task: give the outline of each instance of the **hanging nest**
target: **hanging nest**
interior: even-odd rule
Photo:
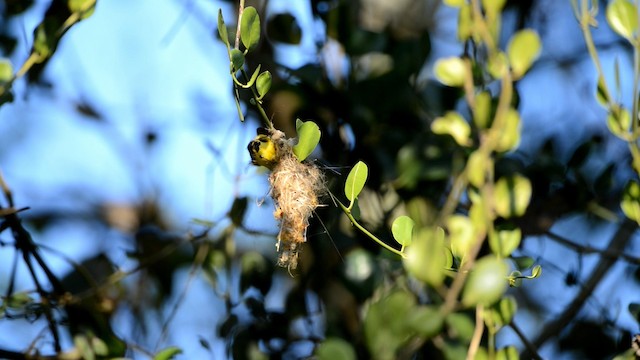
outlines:
[[[301,243],[306,242],[306,233],[310,218],[316,208],[320,205],[319,198],[325,194],[326,190],[324,174],[313,162],[300,162],[293,152],[293,139],[287,139],[284,133],[276,129],[258,129],[258,137],[249,144],[249,150],[254,163],[269,167],[272,171],[269,177],[270,193],[275,205],[274,218],[280,222],[280,229],[277,239],[276,248],[278,252],[278,265],[292,270],[297,268]],[[275,154],[270,155],[268,161],[256,161],[256,157],[260,151],[260,147],[269,148],[272,144],[275,149]]]

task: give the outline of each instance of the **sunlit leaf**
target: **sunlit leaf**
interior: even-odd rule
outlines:
[[[504,258],[510,256],[513,251],[519,246],[522,236],[520,228],[516,228],[511,230],[500,230],[492,232],[489,237],[489,244],[491,249],[494,254],[500,257]]]
[[[414,234],[414,239],[411,246],[406,249],[406,258],[403,259],[404,265],[408,272],[416,278],[434,287],[438,287],[442,284],[445,275],[444,271],[447,261],[446,254],[447,250],[444,245],[445,234],[442,228],[427,227],[417,230]]]
[[[520,356],[518,350],[515,346],[511,345],[510,346],[504,347],[498,350],[496,354],[495,360],[519,360]]]
[[[507,49],[507,54],[513,73],[514,79],[519,79],[526,73],[537,58],[541,52],[542,44],[538,34],[532,30],[526,29],[517,32],[511,39]]]
[[[322,342],[318,346],[315,351],[316,359],[321,360],[332,360],[336,359],[351,360],[356,360],[357,358],[356,353],[352,345],[348,342],[340,338],[331,337],[333,338],[328,338]]]
[[[248,51],[254,50],[257,46],[259,42],[261,29],[260,24],[260,19],[256,9],[251,6],[247,6],[244,10],[242,14],[241,25],[241,39],[243,44]]]
[[[522,280],[523,276],[521,272],[517,270],[513,270],[508,277],[509,286],[512,287],[520,287],[522,283]]]
[[[73,13],[77,13],[81,15],[81,19],[85,19],[89,17],[93,14],[95,10],[96,0],[68,0],[68,4],[69,10]]]
[[[508,284],[506,278],[508,267],[504,261],[494,256],[489,255],[478,260],[472,269],[463,291],[462,302],[465,306],[472,307],[478,304],[491,305],[501,298],[507,288]]]
[[[367,165],[363,161],[359,161],[351,170],[347,177],[345,184],[345,195],[350,202],[353,202],[358,196],[364,187],[368,176],[368,169]]]
[[[153,358],[153,360],[168,360],[172,359],[177,355],[183,353],[182,349],[181,349],[177,347],[173,346],[164,349],[158,352]]]
[[[443,117],[439,117],[434,120],[431,125],[431,130],[437,134],[446,134],[452,136],[457,143],[462,146],[470,146],[472,142],[470,138],[471,129],[468,123],[461,115],[453,111],[451,111],[446,113]]]
[[[448,229],[452,253],[463,262],[466,256],[473,246],[476,239],[476,232],[471,219],[462,215],[452,215],[447,220],[447,229]]]
[[[638,11],[633,3],[627,0],[613,0],[608,5],[606,11],[606,17],[609,24],[616,33],[630,41],[632,41],[635,33],[638,29]]]
[[[497,214],[504,218],[518,217],[524,214],[531,198],[532,192],[531,182],[526,177],[516,174],[516,175],[500,178],[497,182],[494,189],[494,208]]]
[[[443,3],[446,5],[453,7],[459,7],[465,4],[466,2],[466,0],[443,0]]]
[[[495,150],[499,152],[506,152],[515,149],[519,145],[521,136],[520,125],[521,123],[519,114],[516,109],[511,108],[505,113],[504,125],[501,129],[499,136],[498,141],[496,145]]]
[[[542,273],[542,268],[540,265],[536,265],[532,270],[532,274],[530,277],[531,279],[539,277]]]
[[[260,73],[260,71],[261,65],[259,64],[255,70],[247,83],[245,84],[244,88],[248,88],[252,86],[256,81]]]
[[[493,163],[491,158],[485,153],[479,150],[475,150],[469,157],[467,165],[467,173],[466,171],[467,178],[470,184],[478,188],[482,187],[485,182],[485,178],[486,170],[493,167]]]
[[[482,91],[477,94],[475,100],[475,106],[473,110],[473,120],[475,125],[480,129],[485,129],[489,128],[490,123],[491,119],[491,110],[492,101],[490,93],[487,91]]]
[[[498,304],[498,309],[504,324],[510,324],[514,317],[517,311],[517,303],[515,299],[511,296],[506,296],[501,299]]]
[[[631,117],[629,111],[616,105],[609,113],[607,117],[607,125],[610,131],[615,135],[620,138],[624,139],[631,125]]]
[[[482,0],[482,5],[486,12],[495,16],[497,14],[501,12],[506,2],[506,0]]]
[[[403,246],[408,246],[411,244],[414,226],[415,226],[415,222],[410,217],[403,215],[395,219],[393,223],[391,228],[393,236],[396,241]]]
[[[466,3],[466,1],[462,1],[463,3],[460,7],[458,15],[458,23],[457,36],[459,41],[463,42],[467,40],[471,37],[474,28],[473,25],[473,21],[471,4]]]
[[[0,85],[4,84],[11,80],[13,76],[13,68],[11,62],[7,59],[0,59]]]
[[[270,72],[268,71],[263,71],[258,77],[256,83],[256,87],[260,98],[264,97],[267,94],[271,87],[272,80],[272,76]]]
[[[489,73],[493,78],[498,79],[502,79],[507,73],[509,69],[509,61],[506,54],[501,51],[497,51],[490,55],[487,61],[487,69]]]
[[[623,191],[621,206],[623,213],[630,219],[637,222],[640,226],[640,184],[636,181],[629,181],[625,187]]]
[[[437,79],[442,83],[448,86],[455,87],[463,85],[466,78],[471,75],[468,71],[465,61],[458,57],[449,57],[437,60],[434,67],[434,72]]]
[[[319,142],[321,135],[318,125],[311,121],[302,122],[298,118],[296,128],[298,136],[298,143],[293,148],[294,153],[300,162],[304,161],[315,149]]]

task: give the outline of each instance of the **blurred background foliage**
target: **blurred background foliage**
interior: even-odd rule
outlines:
[[[9,188],[26,186],[8,182],[4,188],[2,248],[17,263],[31,264],[28,286],[15,290],[16,267],[8,269],[3,282],[2,322],[29,324],[40,332],[31,337],[2,332],[0,357],[23,358],[64,352],[66,357],[170,357],[183,350],[189,356],[224,356],[235,359],[306,358],[315,355],[322,359],[465,358],[477,321],[473,311],[457,311],[443,319],[429,307],[441,294],[408,275],[399,259],[355,231],[328,196],[312,221],[298,271],[291,276],[275,265],[272,246],[275,226],[265,211],[258,217],[251,213],[264,196],[234,190],[232,201],[215,205],[224,208],[220,216],[177,225],[152,178],[151,185],[140,185],[138,201],[120,205],[96,202],[84,207],[39,208],[28,203],[13,204]],[[452,177],[462,171],[471,151],[450,137],[433,134],[430,123],[449,110],[464,111],[462,90],[436,82],[431,69],[435,60],[445,54],[480,59],[482,50],[467,43],[451,50],[442,44],[455,41],[456,12],[435,0],[406,0],[314,1],[307,1],[313,26],[302,22],[295,11],[273,11],[268,1],[247,1],[258,9],[265,34],[258,48],[246,57],[250,69],[260,64],[274,75],[272,88],[263,105],[277,128],[294,137],[296,118],[315,121],[322,130],[320,158],[327,165],[328,188],[339,195],[350,166],[362,159],[369,167],[369,181],[358,202],[360,218],[370,231],[383,239],[392,239],[391,222],[399,215],[409,215],[420,226],[434,224],[452,186]],[[638,264],[637,225],[623,222],[619,204],[624,183],[634,175],[629,154],[606,129],[604,112],[591,114],[601,125],[581,121],[580,102],[558,109],[544,110],[553,99],[541,95],[547,88],[545,68],[579,75],[589,58],[585,48],[561,56],[545,49],[560,26],[553,18],[563,16],[570,26],[577,26],[571,12],[554,13],[558,8],[531,1],[505,1],[500,47],[518,30],[534,27],[541,35],[545,51],[527,78],[516,83],[514,105],[520,109],[524,121],[521,148],[495,157],[495,177],[523,173],[532,183],[532,199],[525,214],[500,226],[522,228],[523,240],[515,255],[543,264],[546,276],[509,291],[509,299],[517,299],[518,315],[513,320],[504,309],[512,300],[496,304],[496,318],[500,356],[559,358],[610,358],[631,348],[631,333],[638,330]],[[40,252],[60,252],[37,239],[49,226],[70,219],[91,224],[98,235],[89,240],[97,251],[86,257],[61,256],[67,265],[50,272],[48,263],[36,261]],[[219,312],[219,320],[189,343],[177,335],[186,295],[195,292],[212,300],[210,308],[187,308],[191,313]],[[25,38],[8,25],[34,5],[32,1],[1,2],[0,52],[8,58]],[[71,14],[63,2],[51,1],[39,22],[55,29],[47,43],[54,58],[61,27]],[[47,59],[42,59],[27,72],[29,85],[20,89],[22,95],[55,89],[46,76]],[[311,54],[297,66],[286,64],[283,48],[296,49],[306,36],[314,38]],[[599,36],[598,47],[627,57],[631,49],[616,37]],[[162,128],[143,130],[137,140],[144,154],[163,138]],[[80,101],[74,110],[97,122],[104,122],[104,109]],[[616,229],[627,232],[627,241],[613,249],[604,247]],[[213,164],[236,149],[208,144]],[[233,24],[237,3],[222,1],[226,21]],[[118,232],[120,257],[101,243]],[[198,14],[207,20],[208,36],[215,38],[215,12]],[[595,85],[582,91],[578,97],[587,104],[595,103]],[[230,93],[231,79],[211,85]],[[264,246],[241,245],[245,238],[257,238]],[[463,196],[456,212],[468,212],[468,200]],[[15,100],[8,87],[1,93],[3,102]],[[214,187],[207,195],[215,202],[223,190]],[[254,134],[256,121],[248,120],[243,131]],[[194,13],[201,10],[190,1],[180,5]],[[215,121],[238,124],[238,119],[230,116]],[[205,279],[206,287],[195,289],[194,279]],[[80,191],[73,196],[92,199],[96,195]],[[142,171],[134,165],[133,177],[146,178]],[[247,104],[248,119],[259,118]],[[239,183],[231,170],[226,176]],[[620,72],[629,76],[633,71],[623,68]],[[556,41],[582,41],[575,37]],[[480,254],[491,253],[486,244]],[[571,132],[577,126],[587,130]],[[606,293],[594,291],[600,285]]]

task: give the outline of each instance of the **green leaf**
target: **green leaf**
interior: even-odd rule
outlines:
[[[465,61],[458,57],[449,57],[437,60],[434,67],[434,72],[437,79],[444,84],[451,87],[455,87],[462,86],[467,77],[471,76],[466,65]]]
[[[431,338],[439,334],[444,322],[444,318],[441,312],[437,308],[430,306],[420,306],[413,310],[408,322],[409,327],[411,328],[423,338],[423,340]]]
[[[414,226],[415,226],[415,222],[410,217],[403,215],[395,219],[393,223],[391,228],[394,239],[402,246],[408,246],[411,244]]]
[[[230,49],[230,46],[228,34],[226,26],[224,22],[222,11],[223,10],[219,9],[218,16],[218,23],[217,21],[218,33],[219,35],[221,40],[225,43],[228,49]]]
[[[624,188],[621,203],[621,207],[624,214],[630,219],[637,222],[640,226],[640,184],[635,181],[629,181]]]
[[[499,257],[504,258],[510,256],[513,251],[518,247],[521,241],[522,235],[520,228],[516,228],[511,230],[504,230],[496,231],[490,234],[489,239],[490,247],[493,253]]]
[[[489,255],[479,259],[471,271],[463,292],[462,299],[462,303],[468,307],[472,307],[481,304],[488,306],[500,299],[506,290],[508,285],[506,279],[508,268],[507,264],[502,260],[494,256]]]
[[[153,360],[168,360],[172,359],[177,355],[183,353],[182,349],[174,346],[163,349],[154,356]]]
[[[458,16],[458,23],[457,36],[459,41],[464,42],[470,38],[474,30],[474,23],[472,13],[472,9],[471,4],[465,2],[461,5]]]
[[[293,148],[294,153],[300,162],[304,161],[315,149],[319,142],[321,135],[318,125],[311,121],[304,122],[298,119],[297,118],[296,127],[298,138],[298,143]]]
[[[243,87],[244,88],[250,88],[255,83],[257,78],[258,78],[260,71],[261,65],[259,64],[253,73],[249,80]]]
[[[527,278],[529,278],[531,279],[539,277],[542,273],[542,269],[540,265],[536,265],[532,270],[532,275]]]
[[[521,136],[520,131],[520,125],[521,123],[519,114],[514,108],[510,108],[505,115],[504,124],[500,132],[497,144],[496,143],[495,150],[498,152],[506,152],[515,149],[519,145]]]
[[[259,95],[260,100],[261,99],[267,94],[270,89],[272,81],[272,76],[270,72],[268,71],[263,71],[258,77],[256,83],[257,90]]]
[[[519,257],[512,257],[511,259],[515,264],[516,267],[521,270],[530,268],[535,262],[535,261],[536,260],[531,257],[523,256]]]
[[[475,327],[475,323],[470,319],[468,315],[461,313],[450,313],[445,320],[450,332],[452,337],[457,338],[466,343],[470,342],[473,336],[474,331]]]
[[[7,301],[7,307],[17,309],[23,308],[25,306],[33,302],[33,300],[29,294],[25,292],[18,292],[11,295],[10,296]]]
[[[244,9],[242,14],[241,25],[241,38],[242,42],[245,47],[249,52],[255,49],[259,43],[261,30],[260,25],[260,19],[256,9],[253,7],[249,6]]]
[[[81,15],[81,19],[85,19],[92,15],[95,10],[96,0],[68,0],[68,6],[69,10],[73,13],[78,13]]]
[[[508,71],[509,67],[509,61],[506,54],[501,51],[497,51],[490,55],[487,64],[487,69],[489,73],[493,78],[497,79],[501,79],[505,76]]]
[[[498,350],[498,351],[495,358],[497,360],[520,360],[519,353],[516,347],[512,345],[509,346],[505,347],[504,347]]]
[[[499,312],[501,317],[504,324],[510,324],[514,317],[517,311],[517,303],[515,299],[511,296],[506,296],[500,300],[498,307]]]
[[[538,35],[535,31],[527,29],[518,32],[512,37],[507,49],[507,54],[513,73],[514,80],[521,78],[529,69],[541,52],[542,44]]]
[[[512,287],[520,287],[522,283],[522,280],[523,276],[521,272],[517,270],[513,270],[508,277],[509,286]]]
[[[447,264],[447,258],[446,253],[450,252],[444,246],[445,233],[442,228],[427,227],[420,229],[414,233],[414,239],[411,246],[406,249],[406,256],[403,260],[404,265],[408,272],[417,279],[435,287],[441,286],[445,276],[445,268]]]
[[[434,120],[431,125],[431,129],[434,133],[443,135],[447,134],[452,136],[457,143],[462,146],[469,146],[473,143],[470,138],[471,128],[465,119],[459,114],[453,111],[448,111],[443,117],[439,117]]]
[[[492,108],[491,110],[492,101],[490,93],[487,91],[482,91],[477,94],[475,100],[475,106],[473,110],[473,120],[475,125],[480,129],[485,129],[489,128],[491,120],[490,116]]]
[[[345,195],[350,202],[353,202],[358,196],[362,190],[367,179],[368,175],[368,168],[366,164],[359,160],[351,170],[347,177],[345,184]]]
[[[77,350],[81,355],[81,358],[85,360],[95,360],[95,354],[86,335],[76,335],[73,339],[74,345]]]
[[[350,343],[340,338],[327,338],[317,347],[315,351],[316,359],[321,360],[332,360],[336,359],[345,360],[356,360],[357,358],[355,351]]]
[[[492,160],[486,153],[479,150],[475,150],[469,157],[466,170],[467,180],[468,178],[469,183],[477,188],[479,188],[483,186],[485,182],[485,175],[488,168],[493,168]]]
[[[487,13],[495,15],[501,12],[506,2],[506,0],[482,0],[482,6],[486,11]]]
[[[109,351],[109,349],[106,343],[101,339],[97,337],[94,336],[90,338],[90,343],[93,350],[96,355],[103,356],[107,356]]]
[[[601,106],[606,107],[608,106],[608,99],[606,90],[606,86],[604,77],[600,76],[598,81],[596,95],[596,99]]]
[[[632,41],[636,32],[638,29],[638,11],[633,3],[627,0],[613,0],[608,5],[606,11],[606,19],[613,30],[621,36],[630,41]]]
[[[236,49],[232,49],[230,52],[232,67],[232,72],[235,73],[238,71],[243,67],[245,58],[243,53],[240,50]]]
[[[451,7],[460,7],[466,3],[466,0],[443,0],[443,3]]]
[[[13,68],[11,62],[7,59],[0,59],[0,85],[6,84],[8,82],[13,78]]]
[[[530,182],[526,177],[516,174],[516,175],[500,178],[496,184],[494,190],[494,208],[497,214],[504,218],[518,217],[524,214],[531,198],[532,192],[532,187]]]
[[[369,306],[364,318],[364,329],[365,341],[373,359],[391,359],[395,358],[395,351],[413,334],[414,330],[408,325],[408,321],[413,314],[416,306],[414,296],[408,292],[402,291],[396,291]]]
[[[607,117],[607,125],[612,134],[620,138],[625,139],[631,125],[631,116],[627,110],[616,105],[609,113]]]
[[[475,228],[470,218],[462,215],[452,215],[447,220],[447,227],[449,234],[452,254],[461,260],[461,263],[463,263],[468,253],[474,245],[476,238]]]

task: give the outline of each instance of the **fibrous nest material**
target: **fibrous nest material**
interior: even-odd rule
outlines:
[[[279,255],[278,260],[278,266],[286,267],[290,270],[297,268],[300,248],[301,244],[306,242],[306,232],[309,225],[309,219],[312,215],[314,210],[320,205],[319,199],[326,191],[323,173],[316,164],[309,162],[300,162],[293,152],[291,140],[286,138],[284,133],[273,128],[270,132],[271,139],[276,146],[278,160],[269,177],[271,188],[271,195],[274,201],[276,209],[273,216],[280,222],[280,229],[276,246]]]

